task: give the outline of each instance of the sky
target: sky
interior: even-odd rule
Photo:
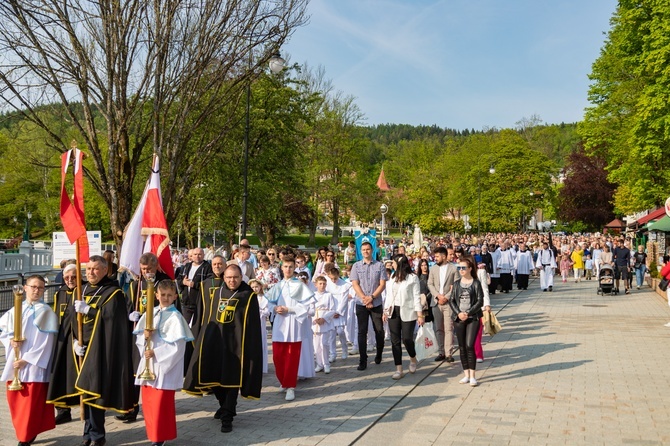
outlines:
[[[455,129],[513,128],[522,119],[536,115],[545,123],[577,122],[581,120],[588,103],[589,72],[605,41],[610,19],[617,5],[615,0],[312,0],[308,7],[309,23],[296,30],[282,51],[292,63],[306,64],[313,68],[322,66],[335,89],[353,97],[366,118],[363,124],[374,125],[387,123],[437,126]]]

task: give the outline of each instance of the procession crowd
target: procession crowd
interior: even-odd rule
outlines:
[[[112,256],[92,256],[86,265],[86,280],[77,299],[77,268],[72,261],[63,265],[61,287],[51,307],[43,302],[45,279],[32,275],[23,285],[26,297],[18,311],[11,309],[0,318],[0,339],[5,347],[7,362],[1,378],[9,384],[18,377],[24,388],[6,392],[19,445],[30,445],[38,434],[72,419],[70,408],[83,402],[85,423],[82,446],[105,445],[105,410],[115,410],[120,421],[136,422],[141,402],[148,440],[157,446],[176,438],[175,392],[180,390],[195,396],[214,394],[220,404],[213,417],[221,422],[221,432],[232,432],[238,396],[260,399],[263,375],[269,371],[268,334],[271,330],[272,364],[286,401],[295,399],[299,380],[330,373],[332,362],[358,355],[357,371],[365,372],[369,359],[380,365],[387,340],[390,344],[395,370],[390,379],[399,380],[419,367],[417,331],[430,321],[437,345],[433,360],[453,363],[456,351],[464,374],[459,383],[477,387],[476,366],[484,360],[482,319],[491,311],[491,295],[527,289],[530,275],[539,275],[541,290],[552,293],[557,272],[563,282],[597,279],[602,266],[612,264],[628,294],[634,272],[638,289],[642,286],[648,260],[641,244],[632,254],[628,240],[602,235],[553,236],[549,234],[488,234],[482,237],[438,237],[380,241],[377,247],[368,242],[319,248],[314,255],[304,250],[275,247],[253,250],[245,239],[228,254],[209,247],[173,252],[174,278],[158,269],[158,258],[149,252],[140,257],[141,276],[128,279],[128,273],[116,270]],[[21,333],[16,333],[16,316],[21,317]],[[410,363],[403,365],[403,346]]]

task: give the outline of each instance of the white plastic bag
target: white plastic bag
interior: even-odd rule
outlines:
[[[424,323],[418,330],[415,340],[416,358],[418,362],[437,353],[438,349],[436,337],[432,322]]]

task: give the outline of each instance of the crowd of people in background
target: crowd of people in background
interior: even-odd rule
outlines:
[[[272,366],[287,401],[294,400],[300,380],[316,377],[318,373],[330,374],[332,363],[354,356],[358,358],[357,370],[364,373],[370,361],[380,365],[387,340],[390,344],[395,369],[390,379],[401,380],[406,372],[415,373],[419,366],[414,335],[427,321],[433,325],[438,348],[433,361],[453,363],[457,352],[464,375],[459,382],[476,388],[479,384],[474,372],[484,358],[482,344],[484,312],[491,312],[491,295],[528,290],[530,276],[538,276],[542,292],[554,292],[554,276],[567,281],[597,280],[604,265],[614,266],[617,290],[622,282],[625,294],[643,286],[649,262],[642,243],[633,249],[631,240],[604,235],[487,234],[482,237],[421,237],[380,240],[378,247],[368,243],[319,247],[315,253],[292,247],[253,248],[246,239],[229,250],[211,247],[173,251],[174,281],[158,269],[157,256],[146,252],[140,259],[141,277],[131,277],[113,264],[114,252],[92,257],[87,264],[83,300],[74,299],[75,268],[71,261],[62,266],[62,286],[52,307],[60,328],[53,323],[45,331],[54,358],[24,376],[39,378],[42,402],[56,405],[55,425],[72,420],[69,408],[86,399],[83,446],[105,445],[104,412],[109,409],[119,412],[117,419],[130,423],[137,420],[141,393],[147,436],[156,446],[176,437],[174,392],[180,390],[198,396],[214,393],[219,404],[213,417],[221,422],[221,432],[232,432],[238,395],[259,399],[263,376]],[[47,423],[35,423],[32,428],[16,427],[21,445],[31,444],[39,433],[54,427]],[[24,348],[8,338],[12,333],[10,311],[0,321],[0,334],[9,358],[13,348]],[[147,291],[156,283],[155,329],[147,329]],[[25,287],[36,302],[44,292],[44,280],[33,276]],[[147,361],[153,361],[157,376],[152,379],[140,377]],[[2,378],[26,364],[8,361]],[[86,322],[83,334],[75,328],[79,314]],[[112,385],[102,385],[100,377],[111,380]],[[410,362],[403,364],[403,346]],[[271,337],[272,361],[268,358]]]

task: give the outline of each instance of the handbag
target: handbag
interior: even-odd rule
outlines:
[[[421,361],[437,353],[438,349],[436,336],[431,322],[427,322],[419,327],[415,340],[416,360]]]
[[[659,283],[658,286],[662,291],[666,291],[670,282],[669,278],[663,277]]]
[[[494,313],[489,311],[485,311],[483,316],[484,324],[484,333],[492,336],[498,333],[502,328],[496,317]]]

